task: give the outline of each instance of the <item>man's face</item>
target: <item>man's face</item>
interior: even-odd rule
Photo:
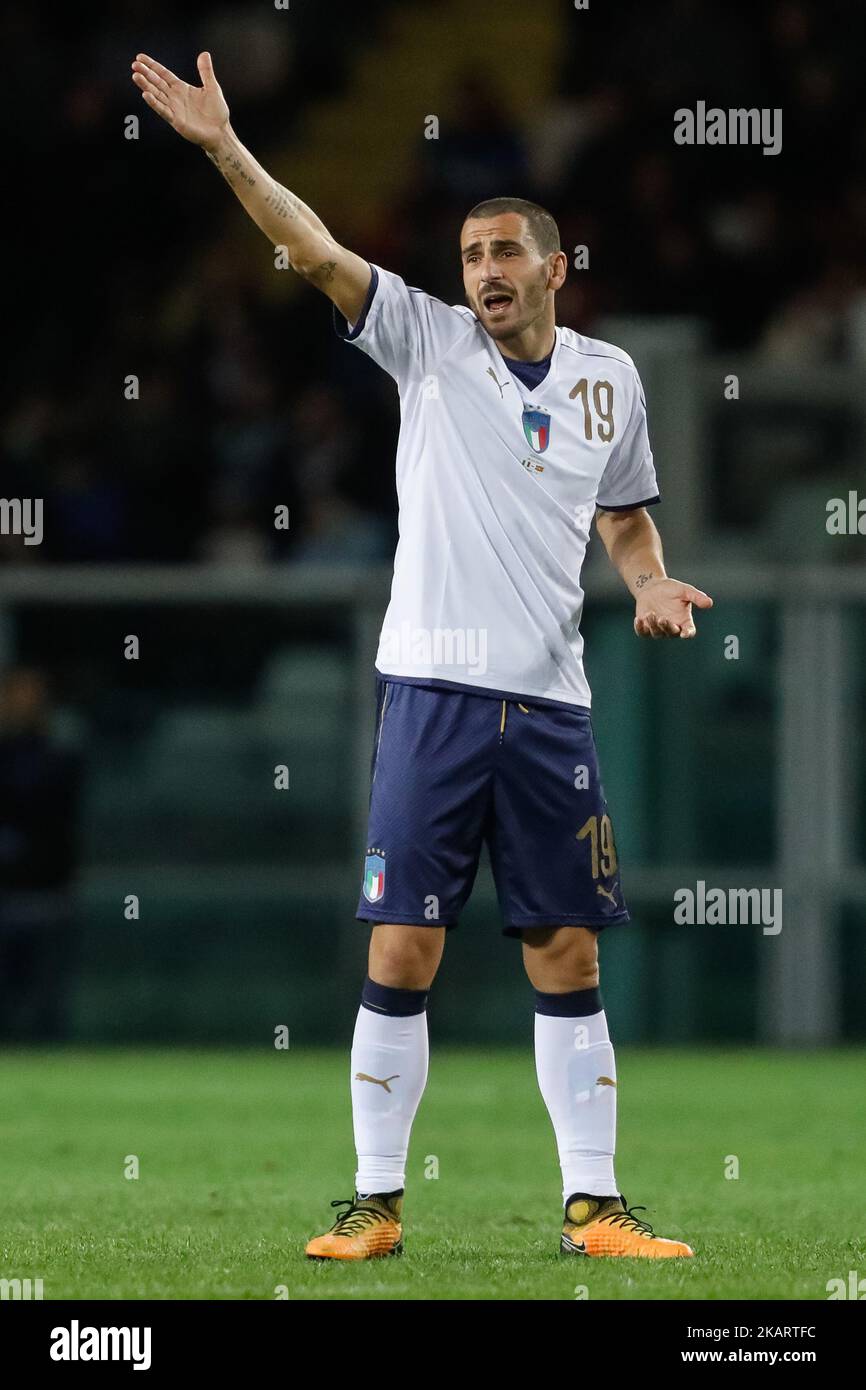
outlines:
[[[495,339],[511,338],[521,333],[541,316],[548,303],[552,257],[542,257],[521,214],[510,212],[491,218],[466,220],[461,233],[461,253],[464,285],[467,301],[486,331]]]

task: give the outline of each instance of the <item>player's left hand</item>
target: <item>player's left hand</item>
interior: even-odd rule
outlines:
[[[708,595],[689,584],[670,578],[658,578],[647,583],[637,597],[634,629],[637,636],[656,638],[671,637],[692,638],[697,632],[692,616],[692,604],[704,610],[713,607],[713,601]]]

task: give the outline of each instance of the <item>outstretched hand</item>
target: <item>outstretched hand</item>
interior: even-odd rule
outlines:
[[[707,594],[691,585],[671,578],[658,578],[647,583],[637,596],[634,628],[636,635],[654,638],[671,637],[692,638],[697,632],[692,616],[692,604],[704,610],[713,607],[713,601]]]
[[[229,109],[215,76],[210,54],[202,51],[197,60],[197,68],[202,81],[202,87],[191,86],[147,54],[138,54],[132,65],[132,80],[139,89],[146,103],[184,138],[208,150],[216,147],[229,121]]]

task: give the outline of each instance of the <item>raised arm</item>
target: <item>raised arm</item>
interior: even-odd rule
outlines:
[[[132,78],[147,104],[184,138],[203,149],[251,217],[273,245],[285,245],[292,269],[327,295],[351,325],[361,314],[372,276],[368,262],[337,243],[315,213],[298,198],[274,180],[239,141],[230,124],[228,106],[215,76],[210,54],[203,51],[196,60],[202,87],[189,85],[147,54],[138,54],[132,65]]]

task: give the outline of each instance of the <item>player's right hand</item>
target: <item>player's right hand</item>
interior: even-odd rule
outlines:
[[[202,82],[202,87],[191,86],[148,55],[139,53],[132,63],[132,80],[141,92],[145,102],[184,138],[208,150],[216,148],[229,122],[229,109],[215,76],[210,53],[204,52],[198,56],[197,66]]]

